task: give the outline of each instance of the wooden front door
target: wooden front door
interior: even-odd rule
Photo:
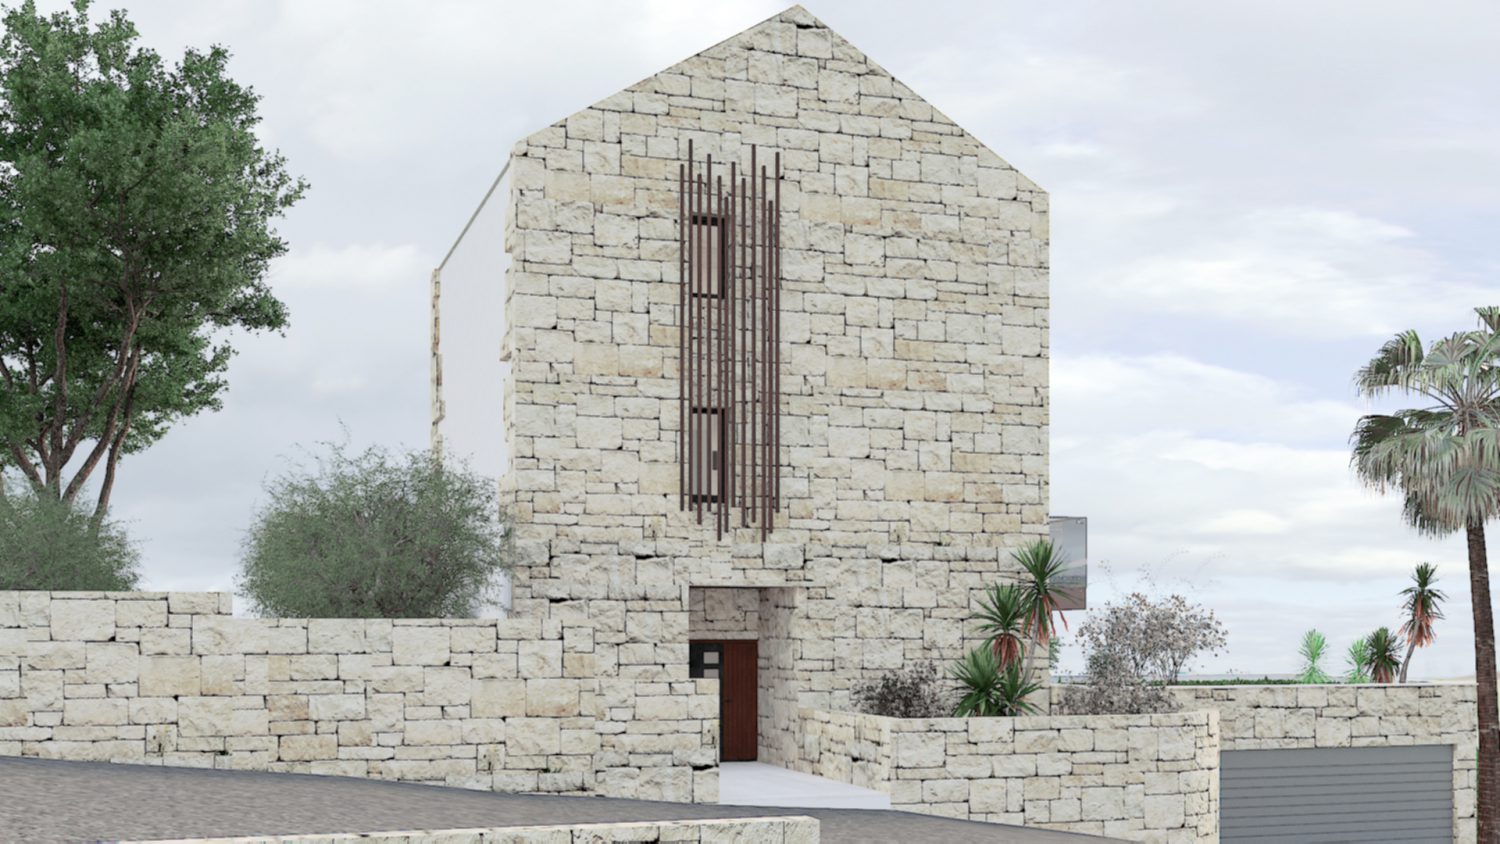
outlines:
[[[757,642],[753,640],[704,640],[690,642],[690,676],[720,679],[721,761],[754,761],[757,757],[758,733],[758,657]]]

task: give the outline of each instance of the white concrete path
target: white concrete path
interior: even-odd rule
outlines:
[[[750,806],[867,809],[890,809],[890,799],[886,794],[809,774],[797,772],[758,762],[729,762],[720,765],[720,804]]]

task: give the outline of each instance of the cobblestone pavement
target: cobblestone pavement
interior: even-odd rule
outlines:
[[[1107,840],[1088,836],[945,819],[902,812],[871,810],[789,809],[681,804],[604,798],[506,794],[338,777],[161,767],[0,757],[0,842],[79,841],[466,828],[588,822],[785,815],[811,815],[821,820],[823,842],[970,842],[1040,844]]]

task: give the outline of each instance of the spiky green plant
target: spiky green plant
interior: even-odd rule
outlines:
[[[1059,621],[1067,629],[1067,623],[1061,607],[1061,589],[1057,581],[1069,562],[1050,540],[1039,539],[1013,552],[1011,557],[1021,568],[1020,583],[1027,609],[1024,631],[1028,638],[1024,664],[1029,673],[1036,647],[1049,647]]]
[[[993,584],[980,598],[980,608],[969,619],[980,622],[979,630],[986,636],[986,642],[1002,668],[1021,661],[1025,653],[1027,635],[1026,630],[1030,609],[1025,590],[1017,583]]]
[[[1370,682],[1369,666],[1370,648],[1366,637],[1360,637],[1352,642],[1345,656],[1349,666],[1344,678],[1345,682],[1351,684],[1362,684]]]
[[[1426,347],[1415,331],[1405,331],[1390,339],[1356,375],[1356,387],[1365,398],[1382,398],[1395,391],[1419,400],[1422,406],[1361,417],[1351,438],[1353,466],[1361,479],[1377,489],[1394,491],[1403,497],[1405,520],[1424,533],[1438,536],[1462,530],[1466,534],[1473,613],[1479,742],[1477,770],[1477,840],[1500,841],[1500,687],[1497,683],[1495,641],[1484,524],[1500,515],[1500,307],[1477,307],[1478,329],[1457,332]]]
[[[1323,669],[1321,663],[1326,653],[1327,645],[1326,637],[1316,629],[1310,629],[1305,632],[1299,648],[1299,653],[1303,660],[1303,665],[1296,682],[1307,684],[1327,684],[1331,679]]]
[[[1413,584],[1400,592],[1405,598],[1403,608],[1406,618],[1401,627],[1401,633],[1407,641],[1407,651],[1400,668],[1399,683],[1407,682],[1408,669],[1414,650],[1418,647],[1426,647],[1435,640],[1435,622],[1445,617],[1440,605],[1447,599],[1445,593],[1434,586],[1437,580],[1436,567],[1430,563],[1419,563],[1413,573]]]
[[[1019,662],[1002,668],[990,647],[980,646],[958,661],[953,670],[953,678],[958,684],[961,697],[954,711],[956,717],[1014,716],[1034,713],[1038,708],[1026,698],[1041,689],[1041,684],[1031,681]]]
[[[1400,636],[1392,632],[1388,627],[1382,626],[1367,637],[1368,649],[1368,663],[1371,680],[1376,683],[1390,683],[1394,681],[1401,664],[1400,650],[1402,642]]]

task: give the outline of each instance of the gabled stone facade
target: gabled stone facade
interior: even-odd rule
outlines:
[[[601,717],[621,723],[618,735],[604,732],[601,759],[628,757],[629,727],[662,684],[688,680],[688,640],[699,635],[759,639],[761,759],[790,762],[798,707],[843,708],[857,679],[916,660],[955,658],[975,632],[966,621],[975,592],[1011,572],[1010,550],[1048,531],[1048,195],[802,8],[797,6],[528,137],[512,150],[505,246],[513,261],[506,278],[505,419],[509,466],[501,484],[516,521],[522,566],[515,575],[513,612],[561,630],[565,657],[600,683]],[[785,500],[768,541],[750,528],[723,537],[678,507],[678,169],[691,139],[697,155],[748,165],[750,145],[782,160],[782,484]]]

